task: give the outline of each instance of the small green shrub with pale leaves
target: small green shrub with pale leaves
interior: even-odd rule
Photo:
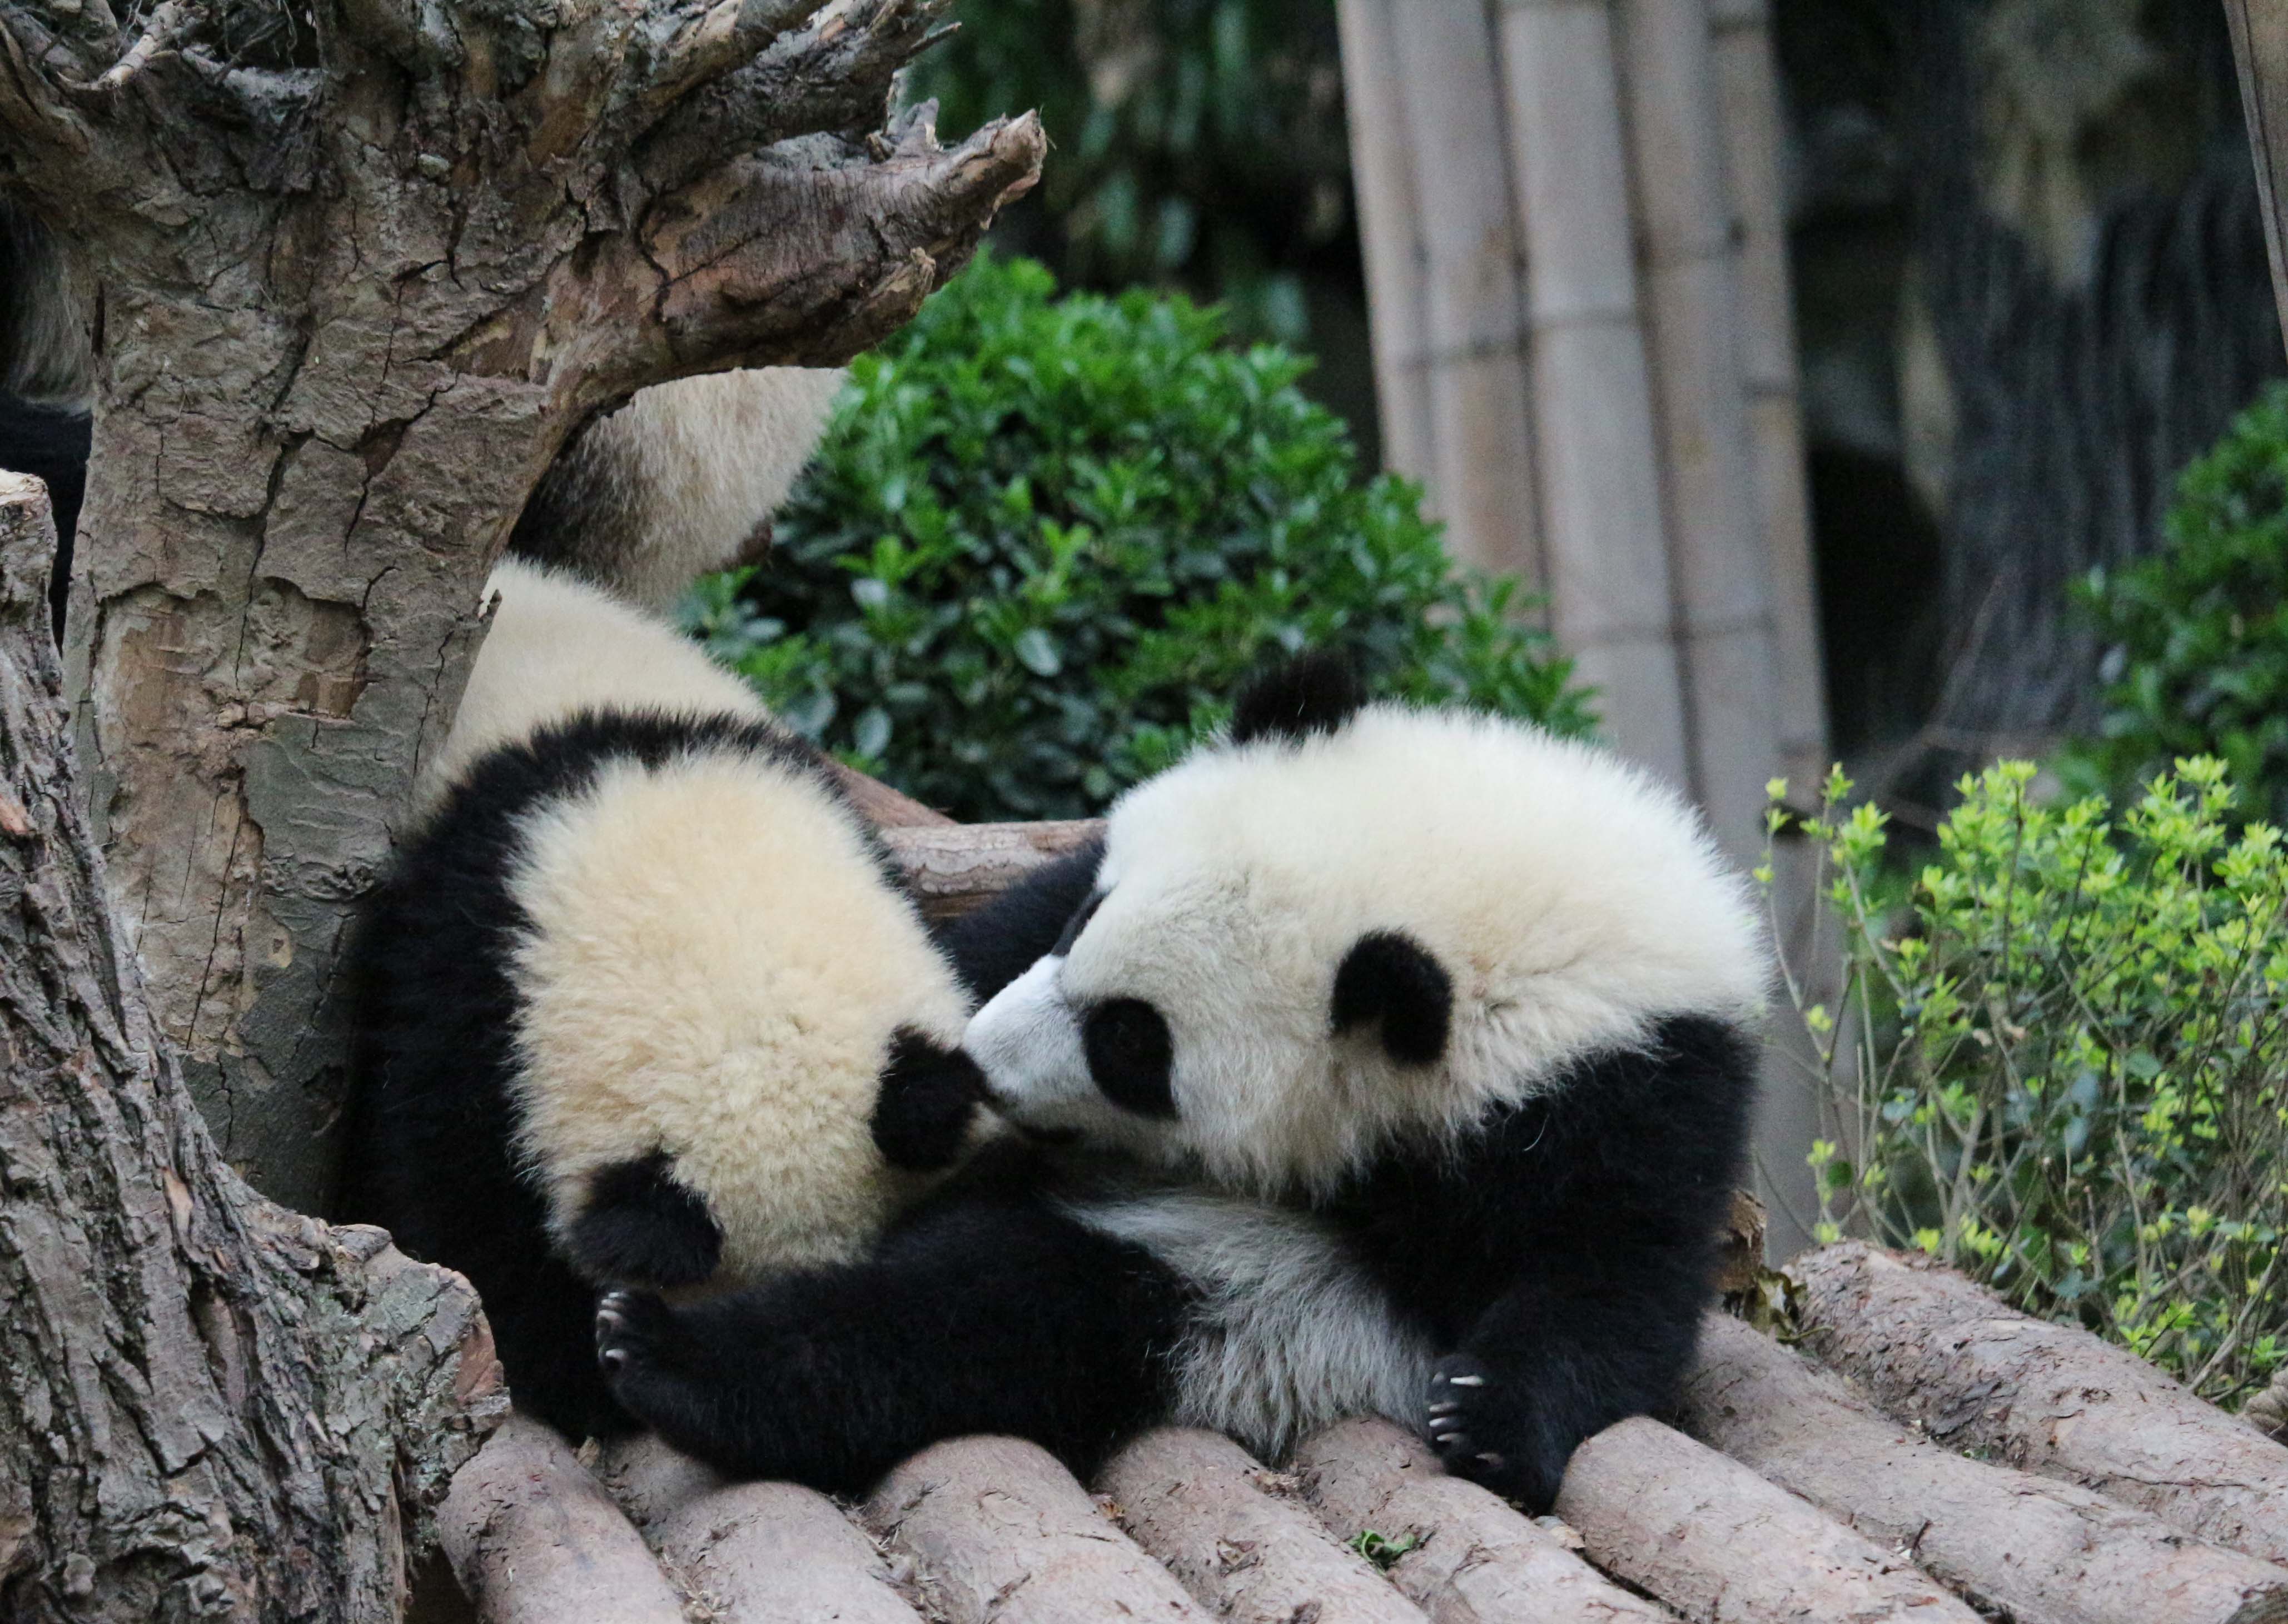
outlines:
[[[2006,762],[1962,784],[1963,803],[1940,827],[1938,860],[1922,867],[1902,906],[1886,907],[1885,817],[1870,804],[1848,805],[1850,781],[1834,774],[1805,831],[1818,843],[1842,930],[1839,1009],[1808,1002],[1791,966],[1789,985],[1819,1050],[1829,1129],[1814,1151],[1824,1238],[1852,1232],[1931,1253],[1974,1275],[2027,1312],[2078,1322],[2153,1360],[2214,1401],[2242,1401],[2288,1359],[2288,1287],[2281,1242],[2288,1200],[2288,864],[2275,828],[2233,819],[2234,787],[2221,761],[2192,757],[2159,778],[2116,820],[2102,796],[2047,806],[2029,794],[2034,766]]]

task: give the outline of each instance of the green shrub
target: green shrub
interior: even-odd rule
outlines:
[[[1843,1012],[1812,1007],[1804,1017],[1824,1052],[1831,1134],[1815,1148],[1825,1238],[1847,1229],[1939,1255],[2039,1316],[2072,1319],[2141,1352],[2220,1402],[2244,1398],[2288,1357],[2288,1295],[2280,1239],[2288,1205],[2288,867],[2276,829],[2260,822],[2230,830],[2231,780],[2222,762],[2198,757],[2158,778],[2115,825],[2101,798],[2049,807],[2029,797],[2032,764],[2007,762],[1962,785],[1963,803],[1939,828],[1939,860],[1921,869],[1903,918],[1876,902],[1886,840],[1883,816],[1867,804],[1844,812],[1849,781],[1834,776],[1811,831],[1823,844],[1844,930]]]
[[[2288,817],[2288,383],[2283,383],[2241,416],[2216,448],[2185,471],[2167,526],[2167,548],[2120,570],[2093,572],[2079,593],[2109,645],[2109,681],[2100,738],[2068,748],[2061,768],[2074,788],[2105,788],[2118,796],[2183,755],[2214,755],[2228,762],[2251,816]]]
[[[860,359],[813,470],[778,517],[774,558],[761,572],[703,583],[695,625],[795,726],[910,794],[965,820],[1086,816],[1219,722],[1244,676],[1277,653],[1339,639],[1359,651],[1384,693],[1420,701],[1458,700],[1578,733],[1589,725],[1582,694],[1539,633],[1514,623],[1522,602],[1514,582],[1455,576],[1414,487],[1385,476],[1359,486],[1344,425],[1292,387],[1307,363],[1276,347],[1227,348],[1219,313],[1156,294],[1053,298],[1053,281],[1037,265],[981,257],[883,351]]]

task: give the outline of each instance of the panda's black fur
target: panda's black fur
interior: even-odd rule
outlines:
[[[402,851],[353,948],[360,991],[346,1216],[387,1228],[408,1252],[465,1273],[481,1295],[517,1406],[576,1438],[628,1429],[595,1368],[592,1325],[596,1289],[622,1281],[669,1289],[749,1281],[769,1273],[769,1248],[729,1272],[722,1204],[768,1218],[786,1186],[838,1178],[881,1182],[883,1199],[844,1204],[886,1218],[968,1148],[980,1116],[976,1069],[954,1048],[968,1006],[947,960],[931,945],[900,872],[815,749],[759,712],[584,709],[527,729],[496,697],[530,678],[485,661],[528,667],[540,639],[585,625],[584,656],[607,669],[624,659],[627,686],[663,669],[634,656],[705,663],[697,649],[585,586],[517,567],[503,572],[513,599],[481,660],[463,725],[481,734]],[[782,848],[772,872],[800,883],[819,864],[842,870],[835,895],[880,898],[862,915],[770,921],[785,950],[759,968],[727,956],[695,971],[716,983],[711,998],[661,1016],[663,1047],[696,1020],[724,1026],[720,1051],[756,1053],[746,1030],[773,1022],[791,1029],[767,1064],[709,1071],[707,1056],[642,1100],[643,1081],[541,1072],[534,1044],[588,1042],[598,1029],[626,1035],[592,1066],[606,1073],[655,1038],[642,1009],[554,1034],[535,1033],[530,988],[555,972],[523,956],[546,934],[519,890],[553,829],[576,828],[581,808],[610,808],[607,782],[664,784],[696,765],[719,768],[790,807],[794,839],[757,820],[753,840]],[[800,1146],[751,1174],[719,1125],[666,1093],[695,1075],[747,1088],[766,1112],[786,1090],[837,1086],[854,1100],[854,1123],[827,1122],[836,1150],[806,1164]],[[830,934],[874,930],[916,973],[908,986],[804,978]],[[737,890],[720,850],[696,857],[695,888],[639,889],[633,906],[656,936],[682,935],[690,895]],[[794,1262],[861,1254],[880,1225],[859,1224],[840,1250],[806,1217]],[[862,1034],[881,1025],[879,1046],[852,1060],[853,1046],[806,1050],[801,1033],[837,1024]],[[551,1087],[560,1112],[625,1110],[625,1120],[537,1130],[535,1102]],[[584,971],[594,987],[662,971],[632,961],[609,940]],[[569,1145],[588,1150],[568,1202],[549,1158]],[[814,1129],[760,1122],[765,1139]],[[723,844],[735,850],[749,831],[727,829]],[[893,1025],[912,1010],[927,1030]],[[635,861],[605,848],[605,864]]]
[[[1748,1022],[1762,953],[1744,935],[1736,995],[1688,997],[1624,1040],[1588,1045],[1523,1094],[1429,1133],[1371,1136],[1331,1179],[1254,1182],[1201,1154],[1156,1160],[1151,1135],[1179,1131],[1164,1113],[1203,1110],[1204,1094],[1175,1086],[1165,1016],[1147,999],[1113,995],[1075,1005],[1070,1034],[1028,1026],[1004,1040],[985,1030],[1028,981],[1080,964],[1099,907],[1120,897],[1124,806],[1114,810],[1112,844],[1050,867],[950,933],[950,942],[987,1005],[965,1039],[1011,1119],[1040,1144],[999,1149],[891,1231],[870,1259],[679,1310],[638,1292],[608,1295],[598,1315],[598,1351],[620,1400],[678,1446],[737,1474],[793,1477],[849,1493],[933,1438],[1000,1431],[1037,1439],[1084,1474],[1133,1431],[1168,1420],[1221,1426],[1270,1455],[1342,1412],[1377,1408],[1426,1432],[1449,1468],[1543,1509],[1577,1443],[1615,1420],[1667,1405],[1689,1360],[1729,1193],[1741,1176],[1757,1060]],[[1321,986],[1328,1042],[1378,1048],[1392,1078],[1414,1077],[1466,1023],[1466,966],[1447,964],[1402,929],[1362,930]],[[1266,751],[1265,772],[1303,772],[1315,740],[1340,740],[1360,704],[1347,672],[1325,661],[1290,669],[1244,699],[1226,755]],[[1013,1092],[1009,1068],[1039,1064],[1093,1078],[1093,1104]],[[1748,930],[1693,824],[1689,884],[1712,887],[1723,932]],[[1688,816],[1652,788],[1615,780],[1682,826]],[[1069,1061],[1038,1059],[1065,1042]]]

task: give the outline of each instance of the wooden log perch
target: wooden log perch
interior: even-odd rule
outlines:
[[[1071,853],[1102,836],[1103,822],[1094,820],[997,824],[892,826],[881,831],[890,852],[906,867],[926,915],[933,920],[956,917],[976,907],[1039,867]]]
[[[917,1581],[931,1612],[950,1624],[1071,1624],[1074,1620],[1122,1619],[1192,1624],[1205,1618],[1172,1577],[1118,1530],[1066,1470],[1037,1446],[1011,1438],[981,1437],[941,1443],[911,1458],[886,1477],[861,1511],[865,1524],[918,1565]]]
[[[1711,1315],[1704,1327],[1699,1360],[1687,1383],[1681,1424],[1688,1432],[1835,1515],[1882,1546],[1911,1550],[1918,1564],[1979,1604],[2002,1610],[2019,1624],[2268,1624],[2288,1620],[2288,1572],[2241,1552],[2189,1539],[2165,1523],[2086,1490],[1970,1460],[1918,1438],[1880,1414],[1838,1378],[1736,1319]]]
[[[830,1501],[814,1492],[783,1481],[737,1484],[688,1501],[650,1532],[659,1551],[680,1574],[701,1616],[743,1624],[808,1624],[829,1619],[843,1624],[920,1624],[919,1614],[898,1594],[881,1551]]]
[[[1800,1289],[1799,1316],[1807,1352],[1856,1381],[1883,1411],[1952,1449],[1981,1451],[2042,1476],[2067,1480],[2149,1511],[2185,1532],[2273,1562],[2288,1561],[2288,1448],[2203,1402],[2146,1362],[2079,1329],[2036,1320],[2010,1309],[1954,1271],[1852,1241],[1799,1256],[1784,1271]]]
[[[486,1624],[683,1624],[684,1612],[675,1591],[635,1527],[557,1433],[536,1421],[513,1414],[455,1479],[440,1517],[441,1534],[456,1575]]]
[[[1581,1533],[1589,1557],[1603,1569],[1666,1602],[1694,1621],[1822,1620],[1822,1624],[1875,1624],[1879,1620],[1912,1620],[1914,1624],[1973,1624],[1977,1615],[1899,1554],[1879,1546],[1736,1462],[1654,1421],[1640,1417],[1621,1422],[1586,1441],[1576,1453],[1559,1493],[1557,1513]]]
[[[1672,1617],[1664,1610],[1615,1586],[1549,1533],[1479,1485],[1446,1475],[1425,1445],[1386,1420],[1360,1419],[1339,1423],[1306,1441],[1291,1462],[1305,1493],[1334,1534],[1347,1541],[1370,1532],[1394,1541],[1416,1541],[1391,1566],[1388,1578],[1436,1624],[1503,1624],[1514,1620],[1580,1620],[1602,1624],[1656,1624]]]
[[[1297,1501],[1297,1479],[1267,1470],[1234,1442],[1217,1434],[1192,1429],[1164,1429],[1146,1434],[1114,1457],[1097,1486],[1112,1500],[1119,1522],[1146,1551],[1167,1565],[1202,1605],[1235,1624],[1289,1624],[1300,1618],[1328,1624],[1418,1624],[1424,1617],[1362,1557],[1340,1545],[1310,1510]]]
[[[690,1502],[725,1485],[725,1478],[712,1468],[672,1448],[653,1433],[640,1433],[608,1443],[600,1449],[593,1474],[640,1528],[648,1529],[663,1522]]]

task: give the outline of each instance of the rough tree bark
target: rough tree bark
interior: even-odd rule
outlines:
[[[90,791],[131,943],[148,970],[154,1010],[228,1158],[270,1194],[310,1210],[327,1200],[342,1083],[342,935],[377,872],[417,764],[448,727],[477,637],[479,586],[533,484],[578,423],[647,384],[732,365],[838,363],[895,328],[965,258],[997,207],[1036,178],[1044,139],[1029,115],[941,150],[926,115],[886,122],[892,75],[927,42],[948,0],[166,0],[143,15],[99,0],[0,0],[0,179],[80,247],[95,282],[99,401],[68,649]]]
[[[104,875],[68,758],[60,680],[50,641],[45,584],[54,535],[36,482],[0,474],[0,1617],[9,1620],[372,1620],[396,1616],[407,1556],[457,1467],[504,1405],[497,1360],[473,1293],[458,1276],[409,1262],[375,1229],[334,1229],[265,1201],[226,1167],[192,1105],[105,899]]]

